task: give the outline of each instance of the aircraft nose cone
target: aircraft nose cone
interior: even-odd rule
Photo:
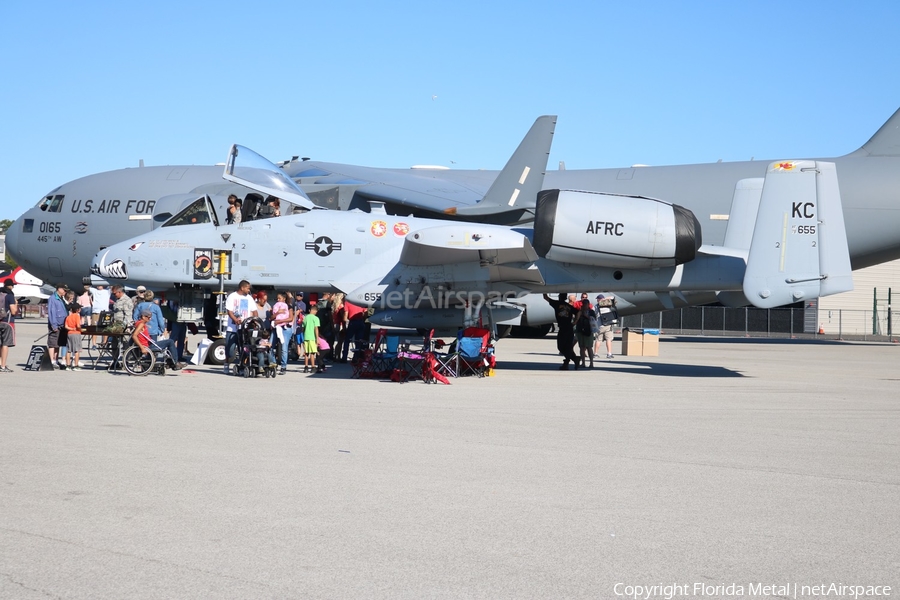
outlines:
[[[21,229],[21,218],[13,222],[5,233],[5,253],[13,259],[17,263],[21,263],[23,262],[18,252],[19,233]]]

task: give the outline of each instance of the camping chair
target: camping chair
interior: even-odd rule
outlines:
[[[375,349],[381,345],[386,333],[386,329],[379,329],[376,334],[375,339],[370,345],[368,341],[356,341],[356,345],[351,362],[353,369],[352,378],[372,378],[376,376],[375,370],[376,362],[374,357],[375,353]]]
[[[490,330],[473,327],[465,329],[458,341],[456,354],[457,366],[457,376],[462,376],[470,374],[482,377],[486,374],[489,364],[488,354],[490,346]]]
[[[457,360],[457,351],[458,343],[455,339],[454,344],[447,346],[442,339],[432,340],[432,345],[431,353],[434,361],[432,369],[436,375],[440,375],[446,377],[458,377]]]
[[[431,351],[431,342],[433,335],[433,328],[424,337],[421,349],[410,349],[408,341],[400,350],[398,354],[398,367],[397,380],[402,383],[418,378],[424,379],[424,370],[427,363],[427,359],[428,355]]]
[[[372,358],[374,363],[373,368],[376,377],[380,377],[389,378],[395,368],[397,368],[400,349],[400,336],[396,335],[384,335],[382,344],[376,345]]]

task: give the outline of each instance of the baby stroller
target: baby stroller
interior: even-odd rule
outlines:
[[[275,378],[277,374],[275,354],[279,349],[272,346],[270,333],[264,326],[263,321],[258,318],[254,317],[241,322],[239,330],[239,351],[234,374],[248,378],[261,376]]]

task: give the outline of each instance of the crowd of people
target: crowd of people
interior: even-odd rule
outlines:
[[[583,292],[579,301],[574,294],[560,293],[555,301],[547,293],[542,296],[554,310],[558,326],[557,339],[557,347],[564,360],[559,370],[568,370],[570,361],[576,370],[580,367],[594,368],[594,357],[600,355],[601,344],[605,343],[607,359],[612,359],[613,323],[603,317],[607,312],[600,306],[610,304],[603,294],[598,294],[595,299],[597,306],[592,305],[586,292]],[[579,345],[579,354],[575,353],[575,344]]]
[[[239,329],[247,319],[258,319],[265,341],[259,360],[275,365],[282,375],[287,371],[292,348],[304,365],[303,373],[325,373],[325,357],[338,364],[347,362],[354,343],[369,339],[367,309],[347,301],[342,293],[324,293],[308,305],[303,292],[273,291],[274,304],[269,301],[269,291],[262,289],[252,291],[250,283],[244,279],[225,300],[225,373],[233,372],[240,342]],[[129,296],[121,285],[92,287],[86,285],[79,296],[65,284],[59,284],[48,302],[47,339],[48,354],[54,369],[76,371],[81,370],[82,335],[88,326],[98,326],[102,313],[111,312],[111,321],[131,330],[131,339],[145,351],[167,352],[174,370],[184,368],[187,330],[195,326],[177,321],[178,304],[174,301],[164,302],[143,286],[138,286],[133,296]],[[571,361],[576,369],[583,367],[593,368],[595,357],[601,356],[604,344],[607,359],[612,359],[613,325],[603,316],[610,301],[601,294],[595,297],[596,306],[591,303],[586,292],[580,298],[560,293],[555,300],[544,294],[544,299],[553,307],[558,324],[557,347],[563,358],[562,370],[567,370]],[[15,320],[17,309],[12,280],[6,280],[0,298],[0,373],[12,372],[7,363],[9,348],[15,346]],[[102,336],[94,329],[89,343],[92,350],[109,343],[112,357],[120,355],[121,335]]]
[[[274,305],[269,302],[269,291],[262,289],[252,292],[249,282],[241,281],[237,290],[226,297],[225,307],[227,316],[225,331],[226,356],[225,371],[229,372],[235,358],[239,326],[248,318],[258,318],[271,351],[266,359],[278,364],[281,374],[287,371],[290,348],[294,348],[305,364],[304,372],[325,372],[325,356],[335,362],[347,362],[350,346],[367,335],[365,308],[344,301],[343,293],[323,293],[308,307],[304,299],[304,292],[279,291],[274,293]],[[174,301],[164,302],[143,286],[139,286],[133,296],[129,296],[121,285],[86,287],[79,297],[65,284],[58,284],[55,292],[48,301],[47,340],[48,354],[54,369],[77,371],[81,369],[80,357],[82,337],[87,326],[94,325],[90,340],[91,350],[108,343],[113,358],[120,354],[121,335],[103,336],[96,328],[103,312],[110,312],[110,321],[132,331],[130,339],[145,351],[166,352],[172,368],[178,370],[185,366],[186,332],[192,325],[177,321],[178,304]],[[13,345],[4,328],[3,361],[1,369],[5,368],[7,349]],[[15,297],[10,295],[9,302],[15,307]],[[8,316],[11,321],[14,317],[14,309]]]
[[[297,357],[303,359],[305,373],[322,373],[326,372],[325,357],[330,358],[332,362],[347,363],[351,345],[368,338],[366,319],[368,310],[345,300],[343,293],[322,293],[314,303],[306,304],[304,292],[275,291],[274,305],[269,302],[269,292],[263,289],[252,293],[250,283],[243,279],[236,291],[228,295],[225,304],[227,316],[225,342],[226,352],[225,373],[231,373],[237,358],[240,341],[239,332],[242,324],[249,319],[255,318],[261,322],[261,330],[267,332],[269,353],[260,359],[276,363],[280,373],[286,373],[291,348],[296,348]]]
[[[80,295],[61,282],[47,302],[47,347],[51,364],[55,370],[81,371],[82,338],[91,325],[90,350],[106,344],[112,357],[118,357],[123,343],[121,334],[104,336],[97,327],[104,312],[111,313],[107,323],[113,323],[130,332],[130,340],[139,345],[144,352],[165,352],[173,369],[178,370],[185,366],[187,329],[197,330],[194,325],[177,321],[178,304],[174,301],[164,302],[151,291],[140,285],[131,297],[121,285],[86,287]],[[235,359],[239,329],[244,320],[257,318],[266,336],[266,346],[272,349],[265,358],[278,366],[281,373],[286,373],[291,349],[304,361],[304,372],[325,373],[325,357],[334,362],[347,362],[351,344],[367,338],[367,309],[345,301],[342,293],[324,293],[308,306],[302,292],[274,291],[274,304],[269,303],[269,290],[261,289],[253,292],[248,281],[241,281],[237,290],[227,296],[225,304],[226,373],[230,372]],[[12,281],[0,299],[0,372],[10,371],[6,364],[8,349],[14,345],[15,296],[11,293]]]
[[[163,314],[163,309],[172,311],[172,303],[161,304],[151,291],[139,285],[133,296],[129,296],[122,285],[114,285],[109,288],[102,285],[92,286],[86,285],[79,296],[65,284],[60,283],[48,300],[47,313],[47,348],[52,367],[58,370],[81,371],[80,355],[83,349],[82,344],[88,327],[92,327],[88,341],[91,350],[98,350],[100,346],[108,345],[111,356],[118,357],[122,346],[121,335],[100,333],[114,323],[118,324],[122,332],[127,328],[133,331],[132,338],[145,352],[167,350],[171,359],[171,366],[177,370],[184,367],[185,336],[186,329],[178,326],[174,312],[170,312],[172,318],[167,320]],[[100,322],[104,312],[110,315],[108,322]]]

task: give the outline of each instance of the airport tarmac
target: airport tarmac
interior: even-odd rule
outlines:
[[[900,402],[897,345],[783,340],[662,337],[659,357],[602,359],[594,370],[559,372],[554,339],[499,341],[495,377],[455,379],[450,386],[349,379],[350,366],[337,365],[322,377],[292,372],[275,380],[228,377],[217,366],[142,378],[98,372],[23,372],[30,341],[46,331],[41,321],[19,323],[19,345],[11,351],[12,374],[0,374],[0,598],[622,598],[827,597],[820,585],[890,586],[887,596],[897,596],[900,585]]]

